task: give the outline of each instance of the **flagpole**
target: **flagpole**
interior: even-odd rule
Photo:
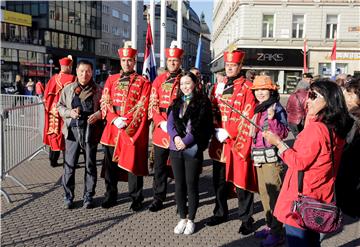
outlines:
[[[131,11],[132,16],[131,27],[131,34],[132,48],[137,49],[137,0],[132,0]]]
[[[331,58],[331,77],[335,77],[336,73],[336,38],[337,34],[335,30],[334,37],[334,41],[332,49]]]
[[[196,57],[195,66],[197,69],[201,70],[201,51],[202,47],[201,32],[199,38],[198,42],[197,53]]]
[[[182,11],[182,5],[183,1],[181,0],[177,0],[177,38],[178,48],[182,48],[182,28],[183,24]]]
[[[165,68],[165,54],[166,36],[166,0],[161,0],[161,6],[160,27],[160,66]]]
[[[152,37],[154,41],[155,39],[155,0],[150,0],[150,24],[152,31]],[[155,44],[153,45],[155,46]],[[155,47],[153,48],[155,49]]]
[[[304,73],[307,73],[308,72],[307,61],[307,40],[305,37],[304,41],[303,56],[303,67]]]

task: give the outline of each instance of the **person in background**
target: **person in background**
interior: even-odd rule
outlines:
[[[320,233],[301,228],[291,214],[293,202],[298,199],[298,171],[304,171],[302,194],[328,204],[334,199],[334,192],[333,188],[345,142],[346,135],[351,127],[352,122],[349,116],[344,97],[340,87],[330,80],[325,79],[314,82],[310,86],[307,102],[309,121],[302,132],[298,135],[292,148],[290,148],[282,141],[280,137],[269,130],[263,132],[263,136],[267,142],[277,147],[281,158],[288,167],[280,193],[274,211],[274,216],[281,222],[285,224],[287,246],[291,247],[316,246],[320,246]],[[333,143],[332,150],[330,143],[330,135],[332,135]],[[334,153],[334,165],[331,158],[331,153]]]
[[[154,154],[154,169],[153,192],[153,200],[149,207],[149,211],[156,212],[164,208],[163,203],[166,199],[167,187],[168,168],[167,164],[169,155],[169,144],[170,138],[167,132],[167,111],[173,100],[176,98],[181,76],[181,61],[184,51],[183,49],[177,48],[177,44],[173,41],[170,47],[165,49],[167,69],[167,72],[157,76],[152,85],[149,108],[149,119],[152,119],[154,124],[153,136]]]
[[[246,79],[252,82],[254,81],[256,74],[255,70],[247,70],[246,73]]]
[[[277,220],[273,213],[282,183],[282,175],[283,167],[276,153],[277,151],[275,147],[264,140],[262,136],[263,130],[267,129],[278,135],[281,139],[285,139],[288,133],[287,124],[287,115],[285,110],[279,102],[280,98],[277,87],[268,76],[256,76],[253,82],[252,90],[253,90],[257,103],[253,120],[262,130],[257,129],[253,126],[251,127],[253,160],[256,168],[259,192],[264,211],[267,226],[263,229],[255,233],[255,237],[264,239],[261,243],[263,247],[277,246],[284,242],[284,237],[282,223]],[[274,157],[267,161],[263,152],[259,157],[255,158],[255,153],[265,149],[273,150]]]
[[[60,68],[59,74],[53,75],[45,86],[44,97],[45,116],[44,135],[43,140],[44,144],[50,147],[49,155],[50,165],[54,167],[58,166],[58,160],[60,155],[60,151],[63,151],[65,148],[65,141],[62,132],[63,120],[58,113],[57,104],[59,100],[61,94],[61,90],[67,85],[75,81],[76,77],[71,74],[73,60],[71,55],[70,55],[59,60]]]
[[[102,130],[102,126],[97,124],[101,118],[100,105],[101,91],[101,87],[93,81],[93,64],[86,60],[80,60],[77,65],[76,73],[77,75],[77,81],[65,86],[61,93],[57,107],[60,115],[63,119],[65,123],[62,130],[65,140],[65,152],[64,173],[62,177],[62,184],[65,192],[64,205],[66,209],[73,209],[73,205],[75,185],[75,172],[80,153],[83,149],[85,160],[83,206],[86,210],[94,207],[93,199],[95,192],[97,178],[96,157],[98,144],[100,140]]]
[[[105,197],[101,205],[104,208],[111,208],[117,204],[118,190],[118,181],[128,180],[128,191],[132,202],[129,208],[133,211],[138,211],[142,209],[143,205],[143,176],[148,175],[147,158],[149,133],[148,132],[148,123],[147,119],[148,103],[151,85],[148,80],[135,72],[137,50],[132,48],[132,42],[128,41],[118,51],[122,70],[117,74],[109,76],[105,84],[101,101],[102,116],[107,122],[101,139],[101,143],[104,147],[104,151],[103,172],[102,177],[104,177],[106,190]]]
[[[360,78],[357,79],[353,79],[346,83],[343,91],[347,107],[351,117],[354,121],[353,125],[346,138],[346,143],[342,157],[338,175],[336,179],[336,196],[337,206],[341,209],[343,213],[355,218],[360,216],[360,204],[359,200],[360,196],[360,158],[359,154],[360,146]],[[358,200],[354,199],[358,197]]]
[[[345,74],[340,74],[338,75],[337,75],[335,80],[336,84],[340,86],[342,88],[344,88],[345,84],[347,80],[347,75]]]
[[[312,82],[312,75],[309,73],[305,73],[302,80],[298,84],[294,92],[290,96],[287,102],[286,110],[288,115],[288,120],[289,126],[295,138],[296,138],[299,133],[303,130],[305,124],[306,110],[306,100],[309,87]]]
[[[194,221],[199,202],[199,178],[202,168],[203,156],[203,152],[207,147],[211,136],[213,132],[213,126],[211,104],[206,95],[204,95],[198,87],[198,79],[191,71],[183,74],[180,80],[180,90],[178,90],[177,96],[170,107],[168,113],[168,119],[167,128],[170,138],[170,161],[173,171],[175,179],[175,195],[177,207],[180,215],[180,220],[174,229],[174,234],[182,234],[189,235],[195,232],[195,225]]]
[[[238,211],[241,224],[238,232],[244,235],[248,235],[254,231],[253,224],[253,197],[258,188],[255,167],[251,165],[251,149],[252,139],[249,134],[250,127],[250,123],[242,117],[238,112],[240,112],[249,118],[253,117],[255,106],[255,98],[251,89],[252,83],[240,74],[246,52],[236,49],[231,49],[223,53],[224,57],[226,76],[223,81],[218,82],[213,89],[210,98],[214,115],[215,133],[211,141],[209,149],[209,155],[213,161],[213,183],[215,194],[215,207],[213,211],[213,215],[205,224],[210,227],[218,225],[228,220],[228,207],[227,203],[228,195],[228,187],[229,183],[236,187],[236,191],[238,199]]]
[[[45,91],[43,83],[40,80],[36,83],[35,88],[36,95],[42,99],[44,95],[44,89]]]
[[[35,84],[33,80],[32,82],[32,79],[30,78],[26,85],[25,94],[26,95],[30,96],[34,95],[34,88]]]

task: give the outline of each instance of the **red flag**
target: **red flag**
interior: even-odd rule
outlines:
[[[336,61],[336,32],[335,35],[333,46],[331,55],[331,59],[332,61]]]
[[[304,73],[307,73],[308,72],[307,61],[307,41],[305,37],[304,41],[303,56],[303,67]]]

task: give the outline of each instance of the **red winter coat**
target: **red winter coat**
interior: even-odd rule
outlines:
[[[292,94],[290,96],[287,103],[286,110],[288,115],[287,116],[288,123],[291,124],[298,125],[301,121],[305,119],[306,113],[306,102],[308,90],[306,89],[298,89]]]
[[[298,170],[304,170],[303,189],[303,195],[311,197],[328,203],[332,201],[334,195],[333,186],[338,169],[345,141],[338,137],[333,131],[333,140],[335,163],[335,176],[332,175],[332,165],[330,147],[330,139],[327,127],[323,123],[311,121],[302,132],[298,135],[293,147],[288,149],[281,154],[281,157],[288,167],[282,187],[275,207],[274,214],[279,221],[298,228],[302,228],[289,215],[293,201],[297,199],[298,193]]]

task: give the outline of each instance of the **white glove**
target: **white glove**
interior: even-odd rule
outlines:
[[[123,117],[119,117],[115,119],[113,123],[118,129],[122,129],[123,128],[127,125],[125,121],[126,120],[128,119]]]
[[[223,143],[229,136],[228,132],[223,128],[215,128],[216,134],[215,132],[215,136],[220,143]]]
[[[165,132],[167,133],[167,121],[162,121],[160,124],[160,128]]]

